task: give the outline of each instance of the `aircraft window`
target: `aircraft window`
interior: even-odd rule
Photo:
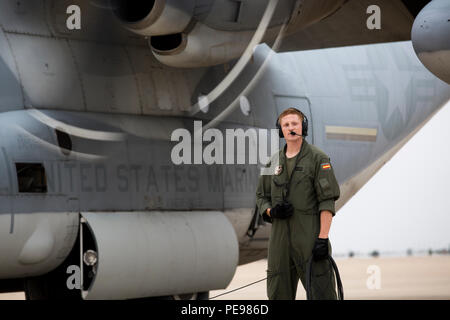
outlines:
[[[47,193],[47,182],[45,173],[45,169],[43,165],[39,163],[16,163],[16,169],[19,189],[19,193]]]
[[[72,150],[72,142],[69,134],[58,129],[55,129],[58,144],[61,149],[61,151],[64,155],[68,156]]]

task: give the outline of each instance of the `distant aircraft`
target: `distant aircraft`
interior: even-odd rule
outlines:
[[[0,6],[0,292],[23,290],[29,299],[128,299],[154,297],[181,299],[206,299],[210,290],[226,288],[239,265],[266,258],[270,228],[255,215],[255,191],[261,165],[252,163],[225,164],[196,161],[211,141],[200,135],[210,128],[225,134],[227,130],[274,129],[277,115],[291,105],[301,109],[309,118],[309,141],[329,153],[342,191],[337,207],[343,206],[449,99],[449,1],[369,0],[235,0],[158,0],[148,1],[29,0],[15,1],[3,0]],[[202,140],[193,146],[192,163],[174,164],[171,155],[174,147],[173,132],[181,128]],[[204,130],[194,132],[195,122],[200,122]]]

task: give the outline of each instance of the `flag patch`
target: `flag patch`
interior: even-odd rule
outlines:
[[[323,163],[325,164],[321,164],[322,171],[323,170],[327,170],[331,169],[331,167],[330,163]]]

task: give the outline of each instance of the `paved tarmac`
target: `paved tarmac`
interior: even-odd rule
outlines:
[[[386,299],[450,299],[450,256],[425,256],[423,257],[383,258],[347,258],[335,259],[339,269],[344,290],[345,300]],[[226,290],[213,291],[209,294],[211,298],[220,294],[266,277],[267,261],[261,260],[256,262],[238,267],[236,274],[229,286]],[[243,289],[217,298],[218,299],[243,300],[253,299],[262,300],[267,299],[266,290],[266,280],[259,283]],[[297,292],[297,300],[303,300],[307,298],[300,280]]]
[[[346,299],[446,299],[450,299],[450,256],[424,256],[422,257],[385,258],[347,258],[335,259],[340,271]],[[244,266],[239,266],[231,283],[225,290],[210,291],[210,298],[223,293],[256,281],[266,277],[267,260],[261,260]],[[266,280],[235,292],[216,298],[230,300],[266,300]],[[0,294],[0,300],[24,300],[24,292],[16,293]],[[302,300],[307,298],[300,281],[297,293],[297,299]]]

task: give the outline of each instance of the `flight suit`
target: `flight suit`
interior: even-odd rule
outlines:
[[[339,199],[340,191],[329,158],[324,152],[304,140],[300,151],[297,155],[291,176],[289,176],[286,167],[285,147],[279,151],[279,165],[273,175],[264,175],[260,177],[256,193],[256,200],[259,214],[263,215],[264,220],[272,223],[268,252],[267,289],[267,294],[270,300],[276,299],[295,300],[299,278],[306,290],[306,267],[320,230],[320,212],[327,209],[335,216],[335,200]],[[313,263],[312,292],[312,299],[337,299],[335,289],[335,278],[328,260],[322,260]],[[289,219],[273,219],[267,216],[266,209],[281,204],[286,199],[294,208],[294,213]],[[331,255],[331,244],[329,250]]]

